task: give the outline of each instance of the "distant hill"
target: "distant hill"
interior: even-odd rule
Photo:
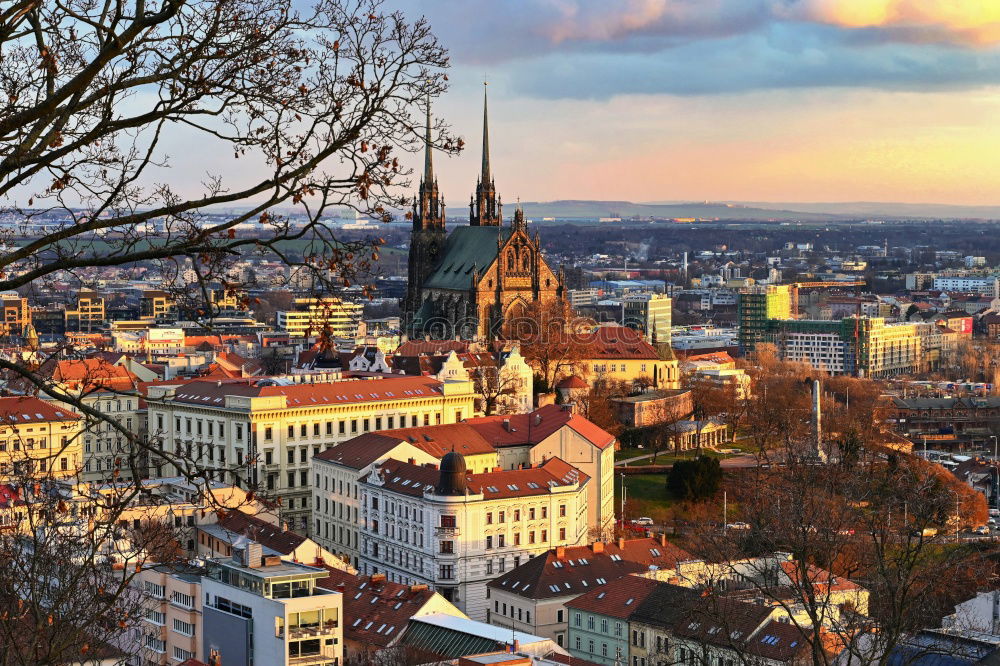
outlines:
[[[527,217],[538,220],[546,217],[591,219],[613,217],[693,218],[706,219],[772,221],[831,221],[844,219],[837,215],[819,212],[768,209],[739,204],[708,202],[674,203],[638,203],[622,201],[561,200],[549,202],[525,202],[521,204]]]
[[[855,218],[882,218],[969,219],[996,220],[1000,218],[1000,206],[985,205],[981,206],[928,203],[870,202],[782,202],[730,201],[725,203],[759,209],[778,211],[793,211],[807,213],[815,213]],[[678,202],[649,202],[649,205],[674,204]]]

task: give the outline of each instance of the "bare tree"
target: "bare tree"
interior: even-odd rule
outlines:
[[[446,88],[447,55],[424,20],[408,21],[400,12],[384,12],[380,0],[318,0],[312,8],[287,0],[168,0],[98,3],[85,0],[13,0],[0,8],[0,213],[22,220],[16,250],[0,255],[0,292],[67,277],[85,286],[101,268],[139,266],[149,269],[185,310],[198,313],[207,328],[217,311],[209,292],[220,282],[227,293],[240,290],[232,265],[244,255],[267,254],[287,264],[289,277],[307,271],[315,291],[330,295],[363,279],[377,262],[380,240],[342,242],[322,220],[335,205],[386,220],[403,205],[408,173],[399,157],[422,146],[424,106]],[[129,626],[119,606],[134,560],[108,578],[104,548],[119,542],[120,521],[141,491],[141,480],[152,463],[171,465],[192,483],[217,478],[253,480],[246,472],[256,461],[206,462],[195,449],[166,447],[161,433],[130,428],[80,391],[71,390],[45,373],[43,358],[28,364],[0,358],[0,370],[24,390],[69,406],[84,418],[85,429],[105,428],[124,442],[113,461],[117,492],[100,499],[102,509],[85,518],[75,515],[71,529],[51,529],[61,512],[59,503],[29,513],[39,519],[29,530],[0,535],[1,558],[18,564],[0,569],[0,592],[52,645],[43,651],[31,644],[22,663],[56,664],[89,633],[107,637]],[[243,173],[207,173],[196,191],[172,183],[170,153],[181,137],[207,153],[231,156]],[[437,149],[453,152],[461,147],[440,121],[432,132]],[[24,478],[31,489],[44,488],[45,473],[36,467]],[[101,390],[137,398],[131,389],[101,386]],[[17,622],[0,622],[0,631],[17,631]]]

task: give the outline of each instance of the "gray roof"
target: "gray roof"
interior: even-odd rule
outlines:
[[[492,265],[497,256],[497,239],[499,234],[503,242],[511,235],[511,229],[499,226],[462,226],[454,229],[448,237],[443,255],[437,267],[424,283],[424,288],[467,290],[470,286],[473,269],[478,268],[481,272]]]

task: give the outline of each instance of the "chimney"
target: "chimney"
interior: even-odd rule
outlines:
[[[510,432],[511,432],[511,428],[510,421],[509,419],[503,419],[503,427],[505,431]]]
[[[411,458],[413,457],[409,458],[408,459],[408,464],[413,465],[415,465],[415,458]]]
[[[561,559],[560,560],[565,558],[565,546],[559,546],[556,548],[556,552],[555,554],[557,559]]]
[[[537,413],[534,416],[534,425],[536,426],[540,425],[542,421],[542,417],[541,414]]]
[[[625,541],[624,537],[619,537],[618,540],[618,548],[620,549],[624,549]]]
[[[605,553],[605,544],[599,541],[592,544],[592,552],[596,554]]]
[[[667,546],[667,538],[665,533],[661,533],[660,536],[660,544],[663,548]]]
[[[222,666],[221,657],[217,649],[211,649],[208,658],[208,666]]]

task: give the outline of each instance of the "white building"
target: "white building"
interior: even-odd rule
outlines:
[[[282,517],[295,530],[308,535],[312,489],[309,476],[311,458],[323,450],[364,433],[397,427],[454,423],[474,414],[475,394],[470,380],[440,381],[426,377],[401,377],[308,384],[283,384],[271,378],[192,382],[177,386],[151,387],[149,391],[148,437],[160,439],[161,446],[180,458],[150,461],[156,476],[181,474],[184,462],[196,462],[201,469],[213,469],[216,478],[229,482],[255,482],[282,500]]]
[[[352,338],[356,336],[363,309],[362,304],[349,302],[336,298],[296,298],[293,303],[293,310],[278,311],[276,315],[277,328],[286,331],[293,337],[303,337],[318,336],[326,331],[333,338]]]
[[[364,574],[385,573],[391,581],[430,585],[473,619],[486,619],[488,605],[485,585],[498,575],[540,553],[560,545],[577,545],[587,542],[587,486],[591,479],[560,459],[550,459],[539,467],[468,475],[462,454],[449,453],[442,459],[441,468],[390,459],[375,466],[361,482],[361,546],[360,569]]]
[[[940,291],[981,294],[992,297],[1000,296],[1000,280],[995,277],[936,277],[933,282],[933,288]]]
[[[207,575],[202,580],[204,659],[211,653],[217,653],[221,664],[266,664],[270,666],[305,664],[312,666],[337,666],[343,662],[343,603],[341,594],[316,586],[327,574],[327,570],[262,555],[260,544],[248,541],[233,549],[233,557],[208,560]]]

